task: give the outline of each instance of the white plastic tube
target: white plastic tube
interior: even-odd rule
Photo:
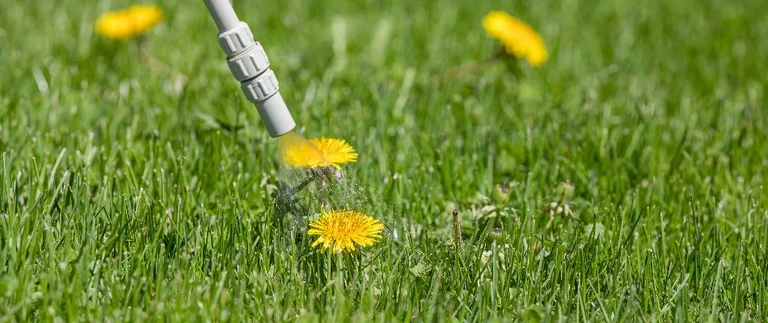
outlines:
[[[235,12],[228,0],[204,0],[204,1],[220,32],[223,32],[234,28],[239,21]]]
[[[279,91],[279,86],[274,73],[269,67],[269,60],[262,46],[254,40],[251,32],[247,24],[239,20],[234,10],[228,0],[203,0],[219,30],[218,39],[219,44],[227,57],[227,64],[234,78],[241,82],[241,87],[248,100],[254,103],[267,129],[272,137],[277,137],[289,132],[295,128],[295,123]]]

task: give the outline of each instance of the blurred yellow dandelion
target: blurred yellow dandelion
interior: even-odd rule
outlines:
[[[95,31],[99,34],[109,38],[123,40],[138,36],[145,34],[161,21],[163,17],[162,9],[154,5],[134,5],[128,8],[120,10],[107,12],[101,15],[97,20],[95,24]]]
[[[145,34],[161,21],[163,17],[163,11],[159,7],[152,5],[133,5],[128,9],[131,11],[134,22],[135,33],[138,35]]]
[[[318,235],[320,236],[312,243],[312,247],[320,246],[322,252],[331,249],[335,253],[346,251],[351,252],[355,250],[355,245],[362,247],[370,246],[376,243],[381,237],[381,232],[384,227],[377,219],[356,211],[348,210],[336,211],[324,212],[320,217],[309,224],[310,228],[307,233],[311,236]]]
[[[340,164],[355,162],[358,156],[354,148],[343,139],[325,138],[318,138],[307,140],[292,139],[288,137],[284,140],[285,135],[280,137],[281,143],[281,147],[280,156],[282,161],[289,166],[294,167],[319,167],[332,166],[340,170]],[[295,143],[283,144],[288,141],[292,141]]]
[[[102,14],[95,24],[95,28],[96,32],[109,38],[118,39],[127,39],[133,36],[133,31],[132,24],[125,11],[116,11]]]
[[[502,11],[492,11],[485,16],[482,23],[484,28],[490,37],[497,39],[501,42],[507,53],[513,55],[518,58],[525,59],[534,67],[539,67],[545,63],[548,59],[548,55],[546,46],[540,35],[530,26],[524,22]]]

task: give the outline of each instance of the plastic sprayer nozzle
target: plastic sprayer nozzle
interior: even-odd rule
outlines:
[[[279,85],[274,73],[269,67],[269,60],[262,46],[254,40],[250,29],[246,23],[239,20],[228,0],[204,0],[205,3],[219,30],[218,41],[222,49],[227,56],[227,64],[234,78],[241,82],[241,87],[248,100],[254,103],[267,129],[272,137],[277,137],[289,132],[295,127],[295,123],[279,91]]]

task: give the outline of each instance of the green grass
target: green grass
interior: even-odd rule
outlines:
[[[350,202],[387,224],[383,241],[348,258],[320,253],[272,207],[279,175],[275,140],[271,139],[227,69],[215,40],[216,30],[201,1],[163,1],[167,19],[146,38],[144,57],[134,42],[112,42],[93,35],[92,24],[100,12],[128,5],[129,1],[4,1],[0,16],[0,321],[125,321],[148,320],[189,321],[441,321],[536,320],[551,321],[764,321],[768,315],[768,247],[767,132],[768,1],[733,1],[489,1],[236,1],[236,9],[266,48],[302,134],[346,138],[360,153],[359,161],[344,168],[359,198]],[[537,71],[522,63],[516,76],[499,63],[448,83],[435,83],[433,77],[453,67],[490,56],[498,46],[484,35],[480,22],[487,10],[503,9],[534,25],[550,48],[550,61]],[[550,216],[545,207],[561,199],[555,188],[568,179],[575,187],[573,198],[563,200],[574,214]],[[465,247],[458,251],[450,237],[452,208],[460,209]],[[511,187],[510,199],[490,198],[499,183]]]

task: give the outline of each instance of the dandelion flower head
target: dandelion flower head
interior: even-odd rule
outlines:
[[[489,36],[499,40],[505,48],[506,52],[518,58],[525,59],[534,67],[539,67],[545,63],[548,59],[548,55],[546,46],[539,33],[526,23],[502,11],[492,11],[485,16],[482,23],[484,28]]]
[[[354,148],[343,139],[325,138],[310,139],[310,142],[321,151],[327,163],[336,168],[340,168],[339,165],[356,161],[358,156]]]
[[[340,164],[355,162],[358,156],[354,148],[343,139],[325,138],[317,138],[308,140],[291,138],[285,135],[280,137],[281,142],[280,155],[282,162],[292,167],[319,167],[332,166],[340,170]]]
[[[330,249],[335,253],[346,251],[351,252],[355,250],[355,245],[362,247],[370,246],[377,242],[381,237],[381,232],[384,227],[377,219],[356,211],[348,210],[336,211],[325,212],[317,219],[310,223],[310,228],[307,233],[311,236],[320,236],[312,243],[312,247],[320,246],[322,251]]]
[[[162,9],[154,5],[134,5],[128,8],[120,10],[107,12],[101,15],[97,20],[95,24],[95,31],[99,34],[109,38],[123,40],[142,35],[148,32],[163,19],[163,14]]]

